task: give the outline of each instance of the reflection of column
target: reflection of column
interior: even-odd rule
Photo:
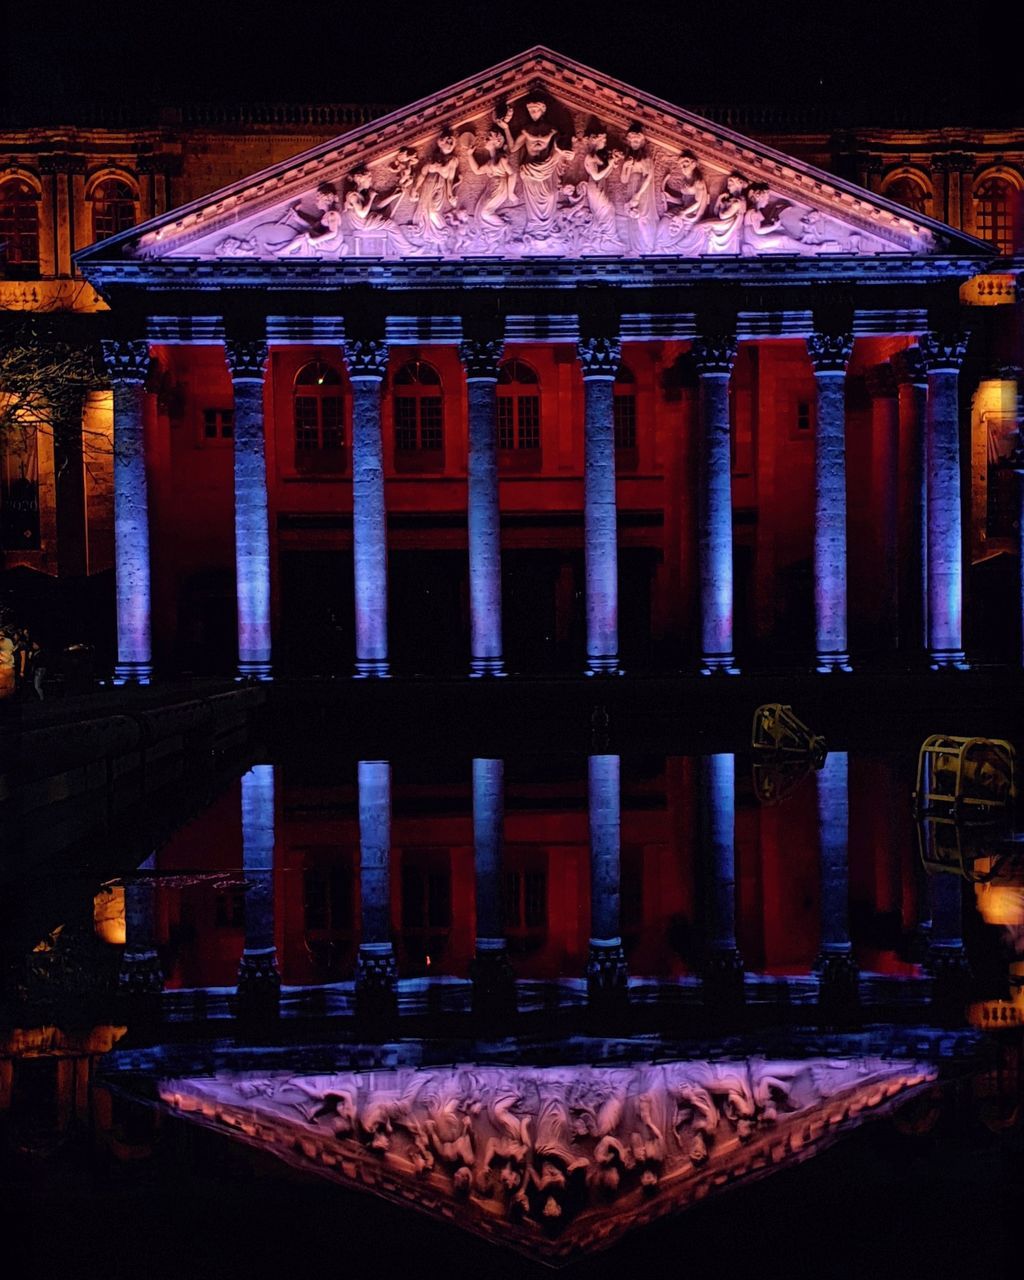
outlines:
[[[817,775],[820,887],[820,948],[817,966],[824,994],[856,998],[857,974],[849,933],[848,882],[849,806],[848,783],[848,756],[846,752],[830,752]]]
[[[875,520],[876,557],[873,575],[878,596],[878,648],[883,652],[894,653],[899,645],[899,539],[898,534],[899,422],[898,386],[890,365],[884,364],[868,370],[866,379],[872,407],[872,461]]]
[[[104,360],[113,389],[115,559],[117,606],[117,660],[114,683],[148,683],[152,673],[151,638],[151,602],[148,503],[144,440],[145,383],[150,365],[148,342],[103,340]]]
[[[369,340],[346,341],[345,349],[353,395],[353,538],[355,589],[356,671],[360,675],[384,676],[388,671],[387,566],[387,522],[385,501],[381,412],[381,383],[387,368],[388,348],[384,342]]]
[[[120,990],[129,995],[151,995],[163,990],[163,977],[155,943],[155,882],[156,858],[154,853],[141,864],[136,875],[127,879],[125,885],[125,946],[118,978]]]
[[[248,887],[244,898],[245,942],[238,975],[238,993],[241,1000],[262,1005],[276,1001],[280,990],[274,934],[274,887],[273,876],[275,835],[274,780],[273,765],[256,765],[241,778],[241,805],[243,872]]]
[[[618,665],[618,590],[617,523],[613,410],[614,382],[621,358],[621,349],[617,338],[592,338],[579,341],[578,353],[582,368],[585,400],[584,447],[584,502],[587,642],[587,665],[590,672],[615,671]]]
[[[382,1012],[393,1004],[397,974],[391,935],[390,882],[391,767],[387,761],[375,760],[358,762],[358,791],[360,846],[361,937],[356,968],[356,991],[359,1002],[364,1008]]]
[[[963,936],[962,882],[959,875],[934,871],[927,878],[927,901],[931,917],[926,966],[938,984],[945,989],[941,994],[954,994],[969,974]]]
[[[808,337],[807,344],[814,371],[816,388],[814,570],[816,664],[818,671],[849,670],[847,630],[847,560],[845,426],[845,371],[852,349],[852,335],[817,332]]]
[[[238,667],[239,676],[269,679],[271,668],[270,559],[263,392],[268,351],[265,341],[226,341],[225,351],[234,391],[233,448]]]
[[[923,333],[919,343],[929,383],[926,421],[928,545],[928,651],[933,668],[965,666],[965,657],[962,646],[962,570],[958,374],[966,350],[966,337],[961,334]]]
[[[698,490],[697,494],[701,632],[701,670],[706,674],[716,671],[735,673],[733,650],[733,523],[731,484],[731,443],[729,382],[737,350],[734,337],[697,338],[691,347],[698,374]]]
[[[501,559],[496,410],[496,382],[499,362],[504,344],[500,341],[473,340],[461,343],[460,356],[466,372],[468,404],[468,522],[471,635],[471,669],[474,674],[500,673],[502,668]]]
[[[918,348],[912,347],[899,353],[892,362],[899,382],[900,432],[905,441],[904,456],[908,474],[907,515],[905,527],[908,534],[900,555],[905,575],[901,591],[906,607],[907,627],[901,630],[901,647],[921,653],[927,650],[928,598],[926,425],[927,403],[927,378]]]
[[[591,755],[588,759],[588,784],[591,885],[591,931],[587,971],[588,989],[592,996],[626,991],[627,972],[620,932],[620,757],[616,755]]]
[[[477,1010],[515,1010],[514,976],[509,961],[502,920],[501,897],[503,807],[503,760],[475,758],[473,762],[473,814],[476,903],[476,954],[473,968],[474,1006]]]
[[[704,960],[704,985],[718,995],[741,996],[743,988],[743,967],[736,940],[735,843],[735,762],[732,753],[720,753],[703,757],[700,763],[701,814],[704,854],[704,904],[706,944]]]

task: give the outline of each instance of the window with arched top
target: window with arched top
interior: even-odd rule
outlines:
[[[16,176],[0,181],[0,269],[16,275],[37,274],[39,269],[39,195],[27,180]]]
[[[988,241],[1004,254],[1011,254],[1015,248],[1018,191],[1007,179],[994,175],[982,180],[975,189],[975,222],[976,232],[979,237]]]
[[[343,380],[339,369],[317,358],[303,366],[296,375],[294,383],[294,417],[295,465],[297,471],[307,473],[344,471],[346,465]]]
[[[885,186],[884,195],[891,200],[905,207],[915,214],[926,215],[929,194],[924,184],[917,178],[907,173],[894,178]]]
[[[511,359],[504,362],[499,369],[496,389],[498,446],[510,456],[527,463],[539,460],[541,444],[540,425],[540,392],[538,375],[530,365],[520,359]]]
[[[393,385],[393,406],[396,465],[400,468],[438,468],[443,462],[444,431],[443,391],[440,377],[436,369],[427,362],[418,359],[409,361],[396,372]]]
[[[615,379],[613,391],[613,416],[615,449],[621,453],[635,453],[637,446],[636,380],[631,370],[625,365],[620,365]]]
[[[135,191],[127,180],[115,176],[99,180],[92,189],[93,237],[97,242],[135,226],[137,219],[137,203]]]

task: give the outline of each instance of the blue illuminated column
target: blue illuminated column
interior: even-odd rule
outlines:
[[[152,674],[151,633],[151,602],[148,500],[144,439],[145,383],[151,363],[147,341],[103,340],[103,356],[113,389],[114,517],[117,618],[117,659],[114,682],[148,684]]]
[[[274,932],[274,880],[275,808],[274,771],[272,764],[253,766],[241,779],[241,805],[243,872],[247,887],[244,900],[245,942],[238,975],[238,993],[240,998],[263,1005],[277,1000],[280,987]]]
[[[719,753],[702,757],[699,770],[705,889],[704,899],[706,950],[704,961],[704,982],[717,990],[731,986],[735,995],[742,993],[743,967],[736,940],[735,835],[735,759],[732,753]]]
[[[919,653],[926,653],[928,645],[928,546],[926,449],[927,377],[919,349],[911,346],[892,359],[899,386],[900,433],[907,441],[905,453],[909,466],[909,541],[901,557],[904,561],[909,627],[902,635],[907,647]]]
[[[620,758],[616,755],[591,755],[588,759],[588,793],[590,845],[591,925],[587,973],[588,989],[592,997],[625,992],[627,985],[627,971],[620,933]]]
[[[621,359],[620,342],[613,338],[590,338],[579,341],[578,354],[583,373],[585,404],[584,437],[584,500],[587,648],[587,665],[590,672],[614,672],[618,666],[618,591],[617,520],[613,408],[614,382]]]
[[[504,342],[487,340],[466,340],[460,346],[459,353],[466,372],[468,404],[468,522],[471,646],[471,670],[474,675],[500,674],[503,668],[502,647],[501,556],[496,413],[496,379]]]
[[[699,585],[702,674],[720,672],[736,674],[733,650],[733,521],[731,487],[731,441],[729,383],[737,350],[735,338],[728,335],[694,339],[692,353],[698,375],[698,484],[697,497]]]
[[[397,973],[391,934],[390,887],[391,801],[391,767],[388,761],[371,760],[358,762],[358,792],[360,847],[361,938],[357,960],[356,977],[357,994],[369,1004],[380,1005],[393,998]]]
[[[819,841],[820,895],[820,947],[817,967],[823,988],[855,994],[857,974],[849,933],[848,879],[849,807],[848,778],[848,753],[830,751],[816,778]]]
[[[958,376],[966,348],[966,335],[931,333],[921,335],[920,348],[928,382],[926,445],[928,542],[928,653],[933,668],[966,666],[962,643],[962,551]]]
[[[887,363],[868,369],[866,382],[871,401],[871,428],[872,472],[876,515],[874,532],[876,557],[873,572],[877,593],[877,648],[892,654],[899,646],[899,603],[900,599],[899,564],[899,417],[898,386],[892,367]]]
[[[226,360],[232,377],[234,396],[233,446],[238,666],[239,676],[267,680],[271,672],[270,551],[265,446],[263,387],[268,351],[265,341],[227,341],[225,345]]]
[[[845,427],[845,372],[853,344],[852,335],[817,332],[808,337],[807,342],[816,384],[814,575],[816,667],[821,672],[850,670],[847,631],[847,537]]]
[[[373,340],[350,340],[344,344],[353,394],[353,543],[355,592],[356,674],[366,676],[386,676],[388,671],[387,568],[387,520],[385,502],[381,410],[381,384],[387,368],[388,348],[385,342]]]
[[[153,853],[140,865],[136,874],[125,880],[125,947],[118,976],[119,989],[128,996],[153,995],[163,990],[163,976],[155,943],[155,885],[156,857]]]
[[[963,937],[963,883],[960,876],[947,873],[932,873],[927,876],[928,907],[931,917],[928,947],[925,966],[936,982],[936,994],[940,999],[961,994],[964,983],[969,976],[969,967]]]
[[[503,761],[499,759],[473,758],[473,818],[476,908],[476,954],[473,969],[475,1007],[515,1009],[514,976],[509,961],[502,920],[501,897],[503,807]]]

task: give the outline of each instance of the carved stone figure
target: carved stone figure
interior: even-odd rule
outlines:
[[[607,154],[607,134],[602,130],[594,130],[586,135],[583,166],[587,179],[583,187],[591,216],[590,229],[590,247],[596,252],[621,250],[621,242],[618,234],[615,207],[608,193],[606,183],[624,157],[618,149]]]
[[[654,159],[650,151],[642,126],[636,122],[629,124],[625,137],[626,149],[620,173],[626,221],[628,248],[635,253],[649,253],[654,251],[658,224],[656,192],[654,181]]]
[[[748,207],[744,216],[743,237],[743,252],[749,256],[769,251],[800,252],[801,237],[794,237],[779,221],[779,216],[783,208],[788,207],[789,201],[773,200],[768,186],[763,183],[752,183],[747,190]]]
[[[400,187],[382,199],[372,185],[372,177],[368,170],[360,169],[351,174],[352,188],[344,198],[345,233],[357,240],[369,238],[382,239],[387,247],[397,252],[412,255],[415,251],[404,231],[385,210],[391,208],[403,195]]]
[[[258,224],[244,237],[228,237],[217,245],[219,256],[246,256],[268,253],[274,256],[320,257],[341,251],[342,218],[338,206],[337,189],[333,183],[325,182],[318,187],[314,197],[316,214],[306,212],[302,200],[293,201],[276,221]]]
[[[483,230],[504,232],[508,225],[508,217],[498,211],[512,204],[515,198],[517,177],[507,152],[505,136],[501,129],[495,125],[487,131],[483,144],[487,159],[478,161],[471,141],[466,150],[466,163],[472,173],[487,178],[488,182],[477,203],[474,213],[478,226]]]
[[[442,246],[448,241],[453,212],[456,208],[459,183],[460,160],[456,150],[456,138],[451,130],[445,129],[438,135],[433,154],[421,167],[412,187],[411,198],[417,206],[412,225],[419,239],[428,244]]]
[[[723,255],[740,254],[746,208],[745,194],[747,187],[747,180],[741,174],[733,173],[727,176],[724,189],[715,200],[712,219],[699,225],[697,229],[702,242],[696,252],[711,255]]]
[[[655,247],[668,252],[675,251],[680,244],[685,242],[705,214],[710,199],[707,184],[694,154],[684,150],[670,166],[663,180],[662,190],[667,212],[659,221]]]
[[[552,234],[557,213],[560,178],[565,166],[574,153],[559,146],[556,129],[546,123],[547,103],[540,96],[528,98],[525,106],[529,117],[514,140],[510,128],[513,112],[510,106],[495,122],[505,136],[510,156],[518,156],[522,151],[518,173],[523,201],[526,208],[525,233],[533,239],[546,239]]]

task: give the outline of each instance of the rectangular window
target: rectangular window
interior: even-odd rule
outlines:
[[[540,412],[540,400],[538,396],[518,396],[517,400],[518,414],[518,433],[517,448],[531,450],[540,448],[540,430],[539,426]]]
[[[442,408],[442,401],[440,397],[422,397],[420,401],[420,447],[426,451],[440,451],[443,445]]]
[[[510,397],[500,396],[497,399],[497,414],[498,448],[503,449],[515,448],[514,400]]]
[[[322,446],[325,451],[340,450],[344,444],[344,432],[343,401],[341,397],[324,397],[321,402],[322,414],[323,441]]]
[[[613,402],[614,436],[616,449],[636,449],[636,398],[632,395],[615,395]]]
[[[208,441],[229,440],[233,439],[233,409],[224,409],[208,408],[203,410],[203,438]]]
[[[414,451],[417,447],[417,401],[411,397],[395,396],[394,403],[395,447],[400,451]]]
[[[317,399],[313,397],[296,396],[294,403],[295,413],[296,451],[300,454],[312,450],[316,450],[319,446]]]

